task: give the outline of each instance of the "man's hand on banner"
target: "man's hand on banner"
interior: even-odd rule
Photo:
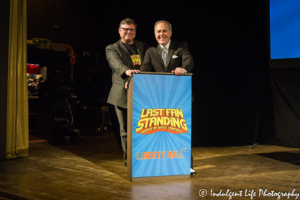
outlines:
[[[175,70],[172,70],[172,73],[175,73],[176,76],[181,75],[187,72],[186,71],[184,68],[177,67]]]
[[[132,76],[133,73],[138,73],[141,71],[137,70],[126,70],[125,72],[127,76]]]

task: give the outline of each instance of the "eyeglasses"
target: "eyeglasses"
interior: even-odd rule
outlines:
[[[133,29],[125,28],[120,28],[122,29],[126,32],[131,31],[131,32],[135,32],[137,30]]]

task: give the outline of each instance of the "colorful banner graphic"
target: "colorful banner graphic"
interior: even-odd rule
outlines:
[[[141,115],[140,119],[138,122],[138,126],[140,126],[136,128],[136,133],[146,134],[150,134],[161,131],[166,131],[174,134],[187,133],[188,131],[185,119],[184,120],[182,109],[147,109],[149,110],[143,109]]]
[[[159,176],[186,175],[190,175],[191,149],[191,76],[158,75],[144,74],[133,74],[133,106],[132,161],[132,178]]]

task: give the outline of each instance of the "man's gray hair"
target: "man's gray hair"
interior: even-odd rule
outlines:
[[[164,23],[168,24],[170,30],[172,31],[172,26],[169,22],[164,20],[159,20],[161,21],[157,21],[155,24],[154,28],[154,32],[155,30],[156,25],[160,23]]]

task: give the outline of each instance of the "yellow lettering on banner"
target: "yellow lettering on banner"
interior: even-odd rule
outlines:
[[[143,108],[141,114],[140,118],[143,119],[141,118],[146,118],[147,116],[146,112],[147,114],[147,110]]]
[[[148,124],[150,123],[148,123],[150,119],[151,118],[146,118],[144,119],[145,121],[145,128],[148,128]]]
[[[156,124],[156,119],[157,118],[154,117],[150,118],[149,128],[150,127],[157,125]]]
[[[160,131],[166,131],[170,132],[174,134],[179,134],[183,133],[188,132],[188,127],[187,129],[186,121],[184,118],[182,109],[153,109],[149,108],[148,110],[144,108],[143,108],[140,116],[140,120],[137,123],[136,132],[139,133],[137,132],[144,134],[151,134]],[[161,129],[163,130],[158,130]]]
[[[140,126],[136,128],[136,132],[137,132],[143,129],[144,127],[144,123],[142,122],[145,122],[141,120],[139,121],[138,122],[138,126]]]
[[[172,126],[180,128],[180,123],[179,118],[171,118],[172,122]]]
[[[165,112],[165,116],[168,116],[169,118],[170,112],[171,109],[166,109]]]
[[[163,113],[161,112],[165,109],[154,109],[158,111],[159,111],[159,115],[162,116]]]
[[[157,117],[156,122],[156,126],[163,125],[164,125],[163,118],[164,117]]]
[[[149,116],[147,117],[152,116],[152,109],[148,109],[147,112],[147,116]]]
[[[170,120],[168,117],[163,117],[164,119],[164,125],[169,125],[171,121]]]
[[[158,110],[156,109],[154,109],[152,115],[153,116],[158,116],[159,114]]]
[[[188,130],[185,119],[181,119],[180,122],[182,128],[186,131],[188,131]]]
[[[172,117],[175,116],[175,109],[171,109],[171,115]]]
[[[176,109],[176,117],[183,118],[184,118],[183,115],[182,109]]]

